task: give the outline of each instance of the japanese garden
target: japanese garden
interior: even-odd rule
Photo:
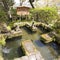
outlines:
[[[0,60],[60,60],[60,0],[0,0]]]

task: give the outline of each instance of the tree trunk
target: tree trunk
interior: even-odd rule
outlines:
[[[35,6],[31,3],[35,1],[33,0],[29,0],[29,1],[33,9],[34,7]]]

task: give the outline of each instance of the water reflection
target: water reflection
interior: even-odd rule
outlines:
[[[46,44],[51,51],[52,54],[56,56],[54,57],[56,57],[60,56],[60,44],[59,46],[56,42],[52,42],[48,44]]]
[[[35,42],[38,46],[42,47],[46,46],[39,40],[35,40]]]

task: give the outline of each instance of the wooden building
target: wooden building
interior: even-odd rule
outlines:
[[[25,15],[29,15],[29,12],[30,8],[29,7],[21,6],[19,7],[17,7],[17,15],[24,16]]]

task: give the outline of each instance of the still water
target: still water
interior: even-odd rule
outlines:
[[[57,49],[57,45],[54,45],[54,43],[46,44],[42,43],[40,40],[40,36],[41,32],[40,29],[37,29],[37,32],[33,33],[26,28],[25,27],[21,28],[23,36],[21,37],[13,38],[5,41],[7,41],[5,48],[4,46],[2,52],[3,50],[3,56],[5,60],[13,60],[15,58],[21,57],[23,55],[21,49],[19,51],[20,44],[22,40],[32,40],[37,49],[41,52],[41,54],[44,58],[46,60],[54,60],[58,55],[58,53],[56,49]],[[20,53],[19,54],[19,52],[20,52]]]

